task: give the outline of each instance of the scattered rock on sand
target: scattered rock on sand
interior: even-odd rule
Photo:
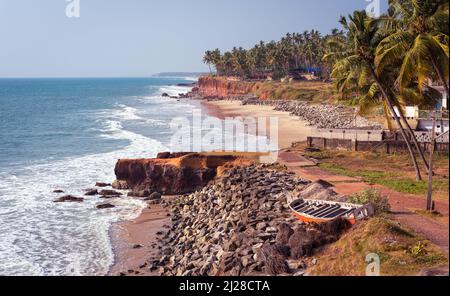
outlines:
[[[97,205],[96,208],[99,209],[106,209],[115,208],[115,206],[111,204],[99,204],[101,205]]]
[[[68,195],[61,197],[54,201],[55,203],[70,202],[82,202],[85,200],[82,198],[76,197],[71,195]]]

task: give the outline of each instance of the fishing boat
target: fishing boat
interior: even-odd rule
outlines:
[[[353,225],[359,220],[366,219],[374,214],[373,207],[370,205],[359,205],[355,204],[338,202],[317,200],[297,199],[290,203],[289,207],[293,211],[297,218],[306,223],[326,223],[341,217],[347,220]]]

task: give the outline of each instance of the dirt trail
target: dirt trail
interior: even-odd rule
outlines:
[[[332,174],[321,169],[306,158],[302,156],[300,152],[281,152],[278,161],[300,176],[315,181],[321,179],[329,182],[335,185],[335,191],[344,195],[350,195],[361,191],[368,188],[377,188],[385,196],[389,199],[392,209],[394,219],[405,225],[424,237],[441,248],[448,256],[449,252],[449,204],[445,201],[436,201],[436,210],[443,216],[436,218],[428,217],[417,213],[418,210],[422,210],[426,208],[426,199],[410,194],[396,192],[383,186],[364,183],[360,179],[344,176]]]

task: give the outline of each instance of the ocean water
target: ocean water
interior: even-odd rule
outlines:
[[[84,189],[93,187],[96,182],[111,182],[114,178],[114,165],[118,158],[131,158],[154,157],[158,151],[171,151],[169,146],[172,133],[168,124],[173,117],[192,116],[192,110],[200,107],[195,103],[183,100],[179,101],[160,96],[164,92],[174,95],[189,90],[175,85],[192,81],[181,78],[118,78],[114,79],[0,79],[0,275],[105,275],[112,264],[114,257],[108,233],[111,224],[117,221],[136,217],[145,206],[141,201],[125,198],[107,200],[118,207],[100,211],[94,207],[101,202],[98,198],[86,198],[85,203],[52,203],[58,196],[52,190],[61,189],[67,194],[82,196]]]

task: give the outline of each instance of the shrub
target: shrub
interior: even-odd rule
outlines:
[[[377,215],[390,212],[390,205],[386,197],[382,197],[379,191],[375,189],[371,188],[372,189],[367,189],[359,193],[352,195],[349,200],[350,203],[365,205],[368,204],[372,204],[374,208],[375,214]]]

